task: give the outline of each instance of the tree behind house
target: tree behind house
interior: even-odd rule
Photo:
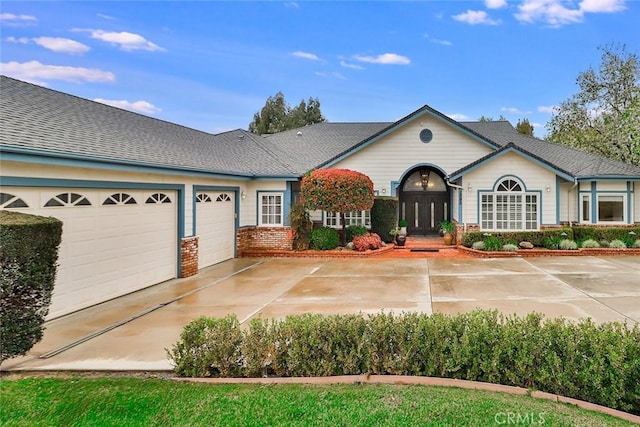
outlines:
[[[626,47],[605,46],[599,48],[602,52],[600,68],[596,70],[592,68],[579,74],[577,81],[580,91],[558,106],[547,126],[549,132],[548,141],[561,144],[631,164],[640,165],[640,60],[636,54],[626,52]]]
[[[320,101],[316,98],[309,98],[308,101],[301,100],[297,106],[292,108],[286,101],[283,93],[279,91],[276,95],[269,97],[260,112],[256,112],[252,121],[249,125],[249,131],[256,134],[271,134],[312,124],[326,121],[321,112],[320,105]]]

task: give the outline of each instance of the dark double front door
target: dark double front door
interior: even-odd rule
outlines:
[[[407,231],[409,235],[432,235],[439,234],[439,223],[448,218],[448,196],[447,192],[404,192],[401,198],[400,212],[408,222]]]

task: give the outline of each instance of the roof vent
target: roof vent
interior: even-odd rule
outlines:
[[[299,137],[303,135],[301,131],[298,131],[297,134],[298,138]]]

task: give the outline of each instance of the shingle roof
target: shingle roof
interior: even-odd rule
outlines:
[[[119,162],[250,177],[294,177],[346,155],[384,134],[423,114],[431,114],[497,149],[511,142],[524,152],[576,177],[640,176],[640,167],[611,160],[519,134],[508,122],[456,122],[427,106],[422,107],[397,122],[353,123],[320,123],[271,135],[258,136],[239,129],[215,135],[203,132],[2,76],[0,82],[0,144],[3,150],[18,149],[33,150],[111,162]]]
[[[210,134],[81,98],[41,87],[3,76],[0,82],[0,144],[4,147],[23,148],[33,150],[42,150],[59,154],[78,155],[109,161],[141,164],[162,167],[171,167],[215,173],[238,175],[292,175],[292,171],[274,157],[258,142],[259,138],[243,130],[238,130],[216,135]]]

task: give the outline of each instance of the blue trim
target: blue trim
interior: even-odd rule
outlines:
[[[534,163],[550,171],[564,179],[564,180],[574,182],[574,177],[560,170],[555,168],[550,165],[519,150],[514,147],[508,147],[501,151],[489,156],[482,161],[477,163],[460,173],[448,177],[449,181],[456,181],[466,174],[490,162],[499,158],[508,153],[513,152]]]
[[[596,225],[597,221],[597,198],[596,193],[597,195],[596,187],[597,183],[593,180],[591,183],[591,223]]]
[[[632,208],[631,187],[631,181],[627,181],[627,224],[629,224],[633,223],[632,214]]]
[[[463,199],[462,195],[464,191],[465,190],[461,188],[457,188],[458,194],[458,200],[459,204],[458,209],[458,213],[459,217],[458,218],[458,222],[460,222],[464,223],[464,221],[460,221],[463,219],[463,209],[462,202],[463,204]],[[459,185],[462,186],[462,181],[461,179]]]
[[[287,197],[287,193],[289,193],[288,199],[290,200],[292,196],[290,189],[284,190],[256,190],[256,227],[260,227],[263,226],[268,227],[272,227],[285,226],[286,221],[285,212],[285,208]],[[282,202],[283,206],[282,217],[282,225],[261,225],[260,220],[260,206],[261,202],[260,197],[261,193],[275,193],[282,194]],[[288,207],[287,212],[288,214]]]
[[[324,168],[332,166],[347,158],[400,128],[400,127],[420,119],[426,115],[436,119],[457,129],[473,139],[493,149],[499,148],[498,145],[465,127],[459,123],[447,117],[425,105],[407,116],[397,121],[373,136],[365,140],[361,143],[329,161],[318,166]],[[419,143],[419,138],[416,139]]]
[[[576,179],[581,182],[602,181],[618,181],[622,180],[629,181],[640,181],[640,176],[626,175],[609,175],[605,176],[598,176],[580,177]]]
[[[390,184],[390,192],[392,197],[398,197],[398,190],[400,185],[400,181],[391,181]]]
[[[290,226],[290,213],[292,202],[292,182],[287,182],[286,189],[284,193],[283,200],[283,226]]]
[[[234,192],[234,258],[237,257],[237,231],[239,227],[239,223],[240,209],[239,205],[240,193],[240,188],[232,186],[218,186],[198,185],[194,185],[192,191],[192,235],[196,236],[197,220],[197,206],[196,199],[198,191],[219,191]]]
[[[505,174],[495,180],[491,191],[496,192],[497,187],[503,180],[508,179],[512,179],[517,181],[524,189],[523,191],[528,191],[526,185],[522,179],[515,175],[511,174]]]
[[[36,178],[24,177],[0,176],[0,186],[37,187],[50,187],[90,188],[97,189],[112,188],[160,190],[172,190],[177,192],[177,242],[177,269],[176,267],[177,277],[181,277],[181,241],[184,237],[185,219],[185,185],[181,184],[170,184],[130,182],[106,181],[63,179]]]
[[[559,225],[561,221],[560,220],[560,186],[561,180],[556,174],[556,198],[555,196],[556,202],[555,200],[556,206],[556,225]],[[569,220],[570,214],[569,216],[569,212],[567,212],[567,220]]]

